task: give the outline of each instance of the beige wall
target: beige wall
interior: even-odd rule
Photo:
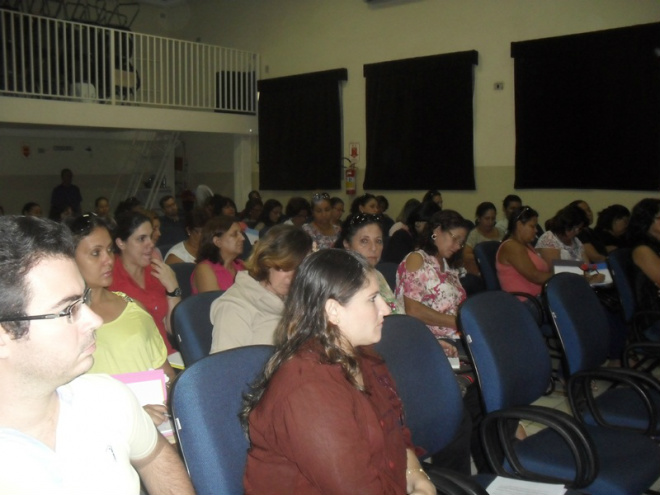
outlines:
[[[168,8],[144,5],[133,27],[137,31],[252,50],[262,54],[261,75],[265,78],[343,67],[349,70],[349,79],[343,88],[344,138],[346,154],[349,142],[359,141],[363,157],[365,152],[364,91],[363,64],[412,57],[475,49],[479,52],[475,86],[475,154],[477,191],[444,191],[444,203],[470,217],[479,201],[489,200],[499,204],[506,194],[516,192],[541,212],[542,219],[549,217],[561,206],[578,197],[588,200],[595,212],[616,201],[629,206],[651,193],[579,190],[513,190],[514,134],[513,62],[510,56],[510,42],[660,21],[660,0],[375,0],[370,3],[360,0],[194,0]],[[62,166],[70,165],[76,173],[76,181],[82,187],[86,205],[98,194],[108,194],[114,178],[101,176],[102,171],[114,171],[125,155],[121,146],[97,145],[89,152],[35,154],[27,161],[16,152],[23,139],[0,140],[0,204],[13,213],[29,198],[46,203]],[[232,145],[230,137],[217,134],[185,133],[191,184],[206,183],[217,193],[232,195],[233,190]],[[395,215],[408,197],[421,197],[424,191],[369,191],[388,195],[391,205],[390,214]],[[308,191],[263,192],[265,197],[276,197],[284,201],[293,194],[308,195]],[[443,189],[443,173],[428,178],[429,187]],[[358,186],[363,181],[365,162],[363,158],[358,164]],[[254,187],[258,184],[258,166],[255,158],[252,169]],[[504,91],[493,90],[494,82],[504,82]],[[33,147],[49,148],[33,140]],[[236,197],[239,207],[246,198]],[[334,194],[346,197],[341,191],[329,191]]]
[[[479,64],[476,70],[474,105],[475,109],[475,154],[477,191],[444,192],[445,204],[471,217],[478,202],[489,200],[499,204],[506,194],[513,192],[513,173],[515,138],[514,113],[513,60],[510,56],[510,42],[660,21],[660,2],[653,0],[383,0],[367,3],[361,0],[202,0],[191,3],[188,22],[182,22],[171,34],[188,39],[239,47],[260,52],[262,77],[267,78],[342,67],[348,68],[349,78],[343,90],[344,138],[346,154],[349,142],[359,141],[363,155],[365,151],[364,87],[363,64],[390,60],[474,49],[479,52]],[[630,206],[639,199],[651,194],[613,191],[571,190],[552,191],[522,190],[516,192],[540,211],[545,219],[566,203],[578,197],[589,201],[595,211],[616,202]],[[409,196],[422,197],[423,191],[385,191],[391,202],[391,213],[395,214]],[[429,178],[429,186],[442,189],[443,173]],[[364,175],[365,161],[360,160],[358,185]],[[291,193],[268,193],[264,195],[287,199]],[[494,82],[504,82],[504,91],[493,90]],[[255,165],[255,179],[259,171]]]

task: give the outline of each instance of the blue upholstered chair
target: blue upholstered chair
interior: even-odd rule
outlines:
[[[191,296],[181,301],[174,309],[172,316],[172,328],[178,342],[179,349],[186,367],[208,355],[211,349],[213,325],[210,319],[210,305],[225,291],[212,291]]]
[[[619,368],[600,368],[608,356],[609,324],[603,307],[585,277],[571,273],[561,273],[552,277],[546,284],[544,291],[545,299],[564,351],[563,369],[567,384],[567,393],[570,405],[575,417],[590,424],[630,428],[652,437],[658,434],[660,403],[660,382],[645,373]],[[592,380],[609,381],[607,390],[595,396],[591,384]]]
[[[173,386],[170,402],[173,422],[181,451],[197,495],[234,495],[243,493],[243,478],[249,445],[247,437],[241,427],[238,416],[242,406],[242,397],[259,374],[275,348],[271,346],[249,346],[228,350],[208,356],[189,367],[178,376]]]
[[[639,310],[633,283],[635,271],[635,267],[632,258],[632,248],[619,248],[608,254],[608,266],[622,306],[623,315],[629,330],[630,343],[623,358],[633,357],[636,362],[634,368],[650,371],[660,365],[660,314],[653,311],[643,311]]]
[[[551,363],[549,354],[541,334],[533,329],[536,324],[530,313],[524,310],[513,295],[502,292],[488,291],[476,295],[464,302],[459,311],[458,323],[468,344],[479,383],[486,415],[481,426],[481,438],[485,453],[494,471],[499,475],[539,481],[560,483],[590,493],[614,495],[640,494],[649,488],[660,476],[660,447],[653,440],[634,432],[582,424],[568,414],[553,409],[529,405],[544,394],[551,379]],[[520,441],[514,437],[515,426],[519,420],[530,420],[548,426]]]
[[[502,242],[497,241],[485,241],[477,244],[474,248],[474,255],[481,274],[485,282],[486,290],[501,290],[501,288],[497,274],[496,267],[496,254]]]
[[[385,318],[381,340],[375,346],[376,351],[385,359],[388,369],[395,381],[398,393],[404,406],[406,424],[412,433],[413,444],[425,452],[419,457],[424,458],[439,452],[453,441],[460,427],[464,410],[462,398],[454,373],[441,347],[427,327],[418,319],[405,315],[392,315]],[[484,489],[476,481],[456,473],[427,466],[427,471],[440,493],[458,493],[485,494]],[[464,491],[450,491],[456,484]]]

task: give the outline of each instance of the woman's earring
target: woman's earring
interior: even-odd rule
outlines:
[[[433,240],[436,240],[437,238],[437,234],[433,233],[431,236],[432,241]]]

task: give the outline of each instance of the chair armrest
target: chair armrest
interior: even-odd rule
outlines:
[[[648,436],[656,436],[658,417],[658,411],[650,394],[652,391],[660,395],[660,383],[650,374],[634,370],[622,368],[599,368],[595,370],[583,371],[576,373],[569,378],[566,391],[573,414],[579,421],[583,422],[585,410],[589,411],[598,425],[613,428],[620,428],[620,425],[614,425],[606,421],[599,409],[591,384],[593,380],[609,381],[611,387],[624,386],[635,392],[643,404],[647,414],[648,424],[643,433]]]
[[[488,495],[487,491],[473,479],[457,472],[446,469],[433,466],[428,466],[424,465],[427,473],[436,487],[439,495],[453,495],[454,493],[464,495]]]
[[[526,298],[530,302],[534,309],[536,313],[534,316],[536,321],[539,326],[546,320],[545,315],[544,308],[541,302],[536,297],[531,294],[523,292],[511,292],[512,295]]]
[[[557,410],[539,406],[521,406],[489,413],[483,420],[479,430],[485,457],[497,475],[547,483],[560,483],[572,488],[580,488],[588,485],[594,480],[598,470],[598,465],[594,446],[584,426],[575,420],[572,416]],[[530,420],[552,429],[564,440],[571,451],[575,462],[575,477],[571,479],[555,478],[526,470],[516,455],[514,447],[516,443],[525,440],[517,440],[514,435],[515,428],[520,420]],[[505,462],[509,464],[513,472],[505,468]]]
[[[624,351],[622,364],[627,369],[636,369],[636,366],[631,363],[629,359],[641,356],[647,359],[660,359],[660,342],[654,342],[646,341],[644,342],[634,342],[627,345]]]

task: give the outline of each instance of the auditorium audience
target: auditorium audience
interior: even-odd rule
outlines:
[[[245,264],[245,270],[237,273],[235,283],[220,297],[213,302],[210,311],[210,318],[213,323],[213,335],[211,353],[242,346],[261,344],[272,345],[274,341],[274,331],[281,317],[286,297],[297,268],[313,247],[311,238],[299,228],[291,225],[276,225],[257,243],[250,257]]]
[[[332,197],[330,200],[332,211],[332,224],[340,226],[342,222],[342,217],[344,213],[345,207],[344,202],[341,198],[337,197]]]
[[[655,312],[660,312],[660,199],[652,198],[647,198],[640,201],[633,207],[628,228],[628,234],[632,248],[632,257],[636,270],[634,278],[635,289],[639,310]],[[650,315],[650,319],[646,322],[649,327],[644,333],[647,338],[654,341],[660,341],[660,320],[657,319],[657,315]]]
[[[107,289],[113,281],[112,272],[115,258],[113,241],[105,221],[91,212],[73,219],[68,224],[75,242],[75,261],[90,292],[89,307],[102,318],[103,323],[96,331],[96,349],[93,354],[94,362],[89,372],[94,373],[121,374],[162,368],[170,381],[176,377],[167,359],[167,348],[153,319],[140,304],[121,292],[112,292]],[[167,408],[162,404],[144,406],[156,425],[163,423],[167,416]]]
[[[582,243],[577,237],[580,232],[588,223],[588,217],[582,208],[571,204],[561,209],[551,219],[546,222],[546,227],[547,231],[539,238],[536,244],[536,248],[545,261],[552,267],[554,260],[569,260],[589,263]]]
[[[498,278],[502,289],[507,292],[520,292],[536,296],[540,295],[544,284],[552,275],[549,264],[541,257],[532,244],[536,235],[536,227],[538,220],[538,213],[529,206],[521,206],[511,214],[507,228],[507,236],[500,246],[496,256],[496,266]]]
[[[138,212],[128,212],[116,217],[117,227],[113,233],[115,245],[120,254],[115,259],[112,282],[108,288],[112,291],[119,291],[140,302],[152,317],[168,349],[168,355],[176,352],[168,339],[171,332],[170,319],[172,310],[181,300],[181,292],[175,275],[171,268],[162,261],[153,257],[152,224],[148,217]]]
[[[389,309],[379,294],[374,269],[362,258],[344,250],[326,249],[310,255],[300,267],[286,302],[283,316],[276,330],[276,350],[245,400],[241,417],[251,442],[244,479],[245,495],[280,495],[294,492],[321,495],[354,493],[431,495],[436,493],[435,488],[421,468],[405,424],[405,416],[384,361],[369,347],[380,339],[383,318],[389,314]]]
[[[356,252],[363,256],[373,268],[377,266],[383,251],[383,238],[382,215],[360,213],[355,215],[349,215],[342,225],[340,236],[337,242],[336,247]],[[381,296],[389,306],[393,314],[401,314],[405,313],[403,306],[399,303],[383,275],[377,269],[375,273],[378,282],[379,290]]]
[[[234,217],[220,215],[209,220],[203,227],[197,258],[197,264],[191,276],[191,286],[193,294],[219,290],[227,290],[234,282],[237,272],[244,270],[244,263],[239,257],[243,251],[244,238],[239,224]]]
[[[264,203],[262,212],[256,225],[255,226],[255,230],[259,231],[260,238],[272,227],[280,223],[282,218],[282,205],[278,200],[270,199]]]
[[[312,239],[318,249],[324,249],[332,247],[336,241],[339,233],[340,227],[331,223],[331,213],[330,198],[328,194],[324,192],[322,193],[315,193],[312,197],[312,218],[311,222],[304,224],[302,228]]]
[[[463,254],[464,266],[468,273],[475,275],[480,275],[474,254],[474,247],[478,244],[485,241],[501,241],[504,236],[504,231],[496,228],[496,217],[497,213],[495,205],[490,202],[484,202],[477,205],[475,216],[475,228],[469,232]]]
[[[461,215],[452,210],[443,210],[434,214],[424,227],[418,249],[406,256],[399,266],[397,273],[396,296],[399,303],[403,305],[406,313],[423,321],[434,334],[448,356],[458,356],[460,344],[456,321],[457,308],[466,297],[466,293],[459,279],[459,271],[455,268],[459,263],[462,250],[468,234],[468,225]]]
[[[435,213],[442,210],[437,203],[431,201],[418,205],[409,215],[406,224],[406,228],[399,229],[390,238],[382,256],[382,261],[387,262],[400,263],[406,255],[419,247],[422,240],[422,233],[426,224]]]
[[[368,193],[362,195],[355,198],[352,203],[350,213],[355,214],[361,213],[376,214],[379,212],[378,202],[375,196]]]
[[[627,242],[626,235],[631,214],[629,209],[622,205],[615,204],[607,207],[598,214],[598,219],[594,231],[599,240],[598,245],[604,246],[606,255],[618,248],[627,246]]]
[[[165,256],[165,262],[170,265],[180,263],[195,263],[197,257],[203,228],[209,219],[206,209],[201,208],[196,208],[186,214],[186,227],[187,239],[171,247]]]

